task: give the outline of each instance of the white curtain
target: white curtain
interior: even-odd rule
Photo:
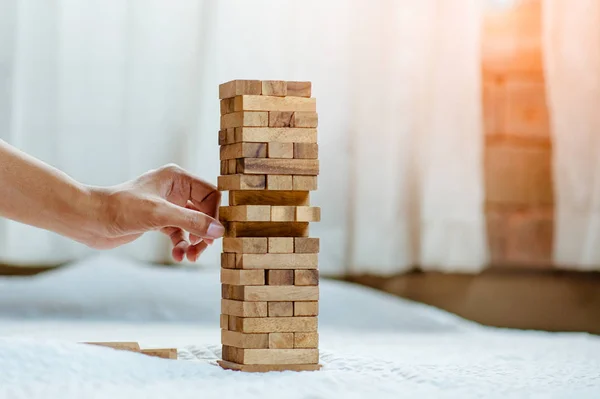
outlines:
[[[561,267],[594,270],[600,270],[600,2],[596,0],[544,0],[543,10],[545,69],[548,88],[548,101],[550,112],[553,146],[556,211],[554,254],[555,263]]]
[[[420,264],[427,269],[477,271],[487,262],[483,207],[482,152],[482,128],[480,98],[480,0],[459,0],[297,1],[187,0],[58,0],[41,2],[33,0],[0,0],[0,137],[91,184],[114,184],[167,162],[175,162],[214,182],[218,173],[218,83],[233,79],[312,80],[320,118],[319,134],[321,169],[318,191],[312,195],[312,202],[322,207],[322,221],[311,228],[312,235],[322,237],[320,264],[323,273],[363,272],[396,273]],[[49,262],[82,256],[88,250],[49,233],[5,221],[0,222],[0,262]],[[147,260],[163,260],[168,256],[167,243],[155,234],[119,251]],[[220,248],[216,244],[200,261],[205,264],[217,264]]]

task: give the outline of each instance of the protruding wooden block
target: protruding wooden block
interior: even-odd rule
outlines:
[[[284,332],[316,332],[318,324],[317,317],[278,317],[256,318],[241,318],[232,316],[235,320],[235,331],[238,331],[248,333],[261,333]]]
[[[268,317],[290,317],[294,316],[294,303],[287,301],[281,301],[279,302],[268,302]]]
[[[222,298],[227,299],[245,301],[317,301],[319,296],[319,290],[317,286],[242,286],[222,284]]]
[[[234,107],[233,98],[228,98],[226,99],[222,99],[220,102],[220,107],[221,115],[229,114],[234,112]]]
[[[239,158],[265,158],[267,155],[267,143],[235,143],[233,144],[224,145],[220,147],[220,160],[227,160]]]
[[[319,281],[319,274],[318,270],[315,269],[311,270],[294,270],[294,284],[300,286],[314,286],[318,285]]]
[[[253,254],[268,253],[268,243],[267,238],[236,238],[225,237],[223,240],[223,252],[230,253],[255,253]]]
[[[264,333],[258,334],[249,334],[235,331],[221,330],[221,341],[222,345],[225,345],[238,348],[245,348],[264,349],[269,348],[269,334]]]
[[[235,174],[237,175],[218,176],[218,189],[222,191],[233,190],[252,190],[265,189],[266,185],[266,177],[263,175],[249,175]]]
[[[296,207],[290,206],[271,206],[271,222],[295,222],[295,213]]]
[[[293,190],[309,191],[313,191],[317,189],[317,176],[293,176]]]
[[[266,277],[266,284],[271,286],[275,285],[284,286],[294,285],[294,270],[267,270]],[[262,270],[244,270],[247,271],[255,271],[262,272]],[[314,285],[312,284],[297,284],[300,285]]]
[[[260,95],[262,91],[262,82],[259,80],[233,80],[219,85],[219,98],[222,99],[229,98],[241,95]]]
[[[269,333],[269,349],[289,349],[294,348],[294,333]]]
[[[268,144],[268,158],[279,158],[290,159],[294,158],[295,152],[294,154],[295,143],[288,143],[272,142]],[[291,175],[289,185],[291,188]],[[305,144],[311,144],[309,143],[302,143]]]
[[[235,129],[234,141],[229,142],[227,143],[240,142],[276,142],[299,143],[317,143],[317,129],[311,128],[280,128],[258,127],[239,127]]]
[[[243,269],[316,269],[318,266],[318,254],[309,253],[309,254],[296,253],[284,254],[269,253],[267,254],[236,254],[236,268]]]
[[[262,95],[267,96],[287,96],[287,82],[283,81],[277,81],[271,80],[269,81],[262,81]]]
[[[229,327],[229,320],[228,315],[221,314],[220,317],[220,328],[223,329],[227,330]]]
[[[228,162],[226,161],[220,161],[220,171],[221,175],[225,175],[229,174],[228,171]]]
[[[228,114],[221,116],[220,128],[222,129],[227,128],[246,127],[255,127],[268,126],[268,112],[249,112],[246,111],[242,112],[236,112]]]
[[[316,176],[319,172],[319,161],[311,159],[282,159],[260,158],[244,158],[238,160],[237,169],[240,173],[249,174],[262,174],[269,175],[273,174],[284,175],[303,175]]]
[[[286,175],[267,175],[266,180],[267,178],[266,186],[267,190],[277,190],[275,191],[284,190],[292,190],[293,184],[292,176]]]
[[[310,195],[308,191],[275,191],[269,191],[268,185],[271,178],[276,177],[289,178],[291,183],[291,176],[267,175],[267,190],[247,191],[249,190],[239,191],[233,191],[229,192],[229,205],[270,205],[293,206],[304,206],[309,205]],[[283,184],[277,186],[283,186]]]
[[[221,302],[221,313],[227,315],[242,317],[267,317],[268,313],[267,302],[260,302],[238,301],[234,300],[222,299]]]
[[[261,270],[243,270],[229,269],[221,268],[221,283],[235,285],[265,285],[265,273]],[[300,285],[314,285],[312,284],[297,284]]]
[[[316,371],[321,368],[321,364],[286,364],[256,365],[244,365],[219,359],[217,362],[223,369],[228,370],[247,372],[258,372],[262,373],[275,371],[279,372],[284,371],[294,371],[298,372],[305,371]]]
[[[314,332],[305,333],[299,332],[294,334],[294,348],[318,348],[318,333]]]
[[[278,127],[280,128],[291,127],[292,123],[292,119],[295,112],[289,111],[270,111],[269,114],[269,122],[268,127]]]
[[[296,213],[295,220],[299,222],[316,222],[320,221],[320,207],[299,206],[295,208]]]
[[[221,266],[222,268],[231,269],[235,269],[236,267],[236,257],[234,253],[221,253]]]
[[[225,128],[226,134],[226,139],[227,143],[225,144],[231,144],[235,143],[235,128],[227,128],[226,130]]]
[[[311,82],[292,81],[288,81],[286,87],[287,85],[287,96],[307,97],[311,97]]]
[[[169,359],[176,360],[178,357],[178,353],[176,348],[158,348],[156,349],[143,349],[142,348],[141,353],[148,356],[156,357],[165,359]]]
[[[236,112],[245,111],[291,111],[316,112],[316,98],[282,97],[249,95],[243,95],[234,97],[234,109]]]
[[[108,347],[117,350],[121,350],[135,352],[140,352],[140,347],[138,342],[84,342],[85,344],[99,346]]]
[[[318,114],[315,112],[295,112],[290,121],[290,127],[305,128],[316,128],[318,125]]]
[[[294,143],[293,158],[298,159],[318,159],[318,144],[314,143]]]
[[[314,301],[311,302],[305,301],[301,302],[294,302],[294,316],[318,316],[318,302]]]
[[[239,206],[223,206],[219,208],[219,220],[225,222],[229,221],[250,222],[265,222],[271,220],[271,206],[267,205],[241,205]]]
[[[319,239],[320,238],[298,237],[294,239],[294,253],[319,253],[320,246]]]
[[[241,364],[301,364],[318,363],[318,349],[246,349],[223,346],[223,356],[224,360],[232,361]]]
[[[294,238],[290,237],[269,237],[268,240],[268,249],[267,247],[269,253],[294,253]]]
[[[268,222],[225,222],[225,237],[307,237],[309,234],[309,222],[280,222],[276,223]]]

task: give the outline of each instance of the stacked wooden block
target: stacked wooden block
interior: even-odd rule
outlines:
[[[219,190],[228,192],[229,206],[220,207],[220,219],[226,227],[221,264],[222,299],[221,318],[223,360],[218,363],[224,368],[246,371],[315,370],[319,368],[317,321],[318,309],[318,263],[319,239],[308,237],[310,222],[320,221],[320,208],[310,206],[310,191],[317,188],[318,161],[316,100],[311,97],[311,82],[236,80],[220,85],[221,113],[221,129],[219,133],[221,172],[218,181]]]

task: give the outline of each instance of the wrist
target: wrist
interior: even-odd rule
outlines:
[[[92,247],[96,247],[95,243],[102,234],[103,228],[105,227],[107,191],[103,188],[79,184],[75,188],[73,195],[71,212],[69,212],[72,217],[70,221],[71,238]]]

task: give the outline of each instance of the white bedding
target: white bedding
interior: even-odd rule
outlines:
[[[107,257],[100,257],[30,279],[0,278],[0,398],[166,398],[316,398],[509,397],[600,398],[600,338],[582,334],[556,334],[484,328],[439,310],[386,295],[369,289],[332,281],[323,281],[321,289],[320,338],[322,370],[318,372],[249,374],[222,370],[214,364],[220,352],[218,319],[220,293],[217,273],[156,268]],[[144,347],[178,347],[180,361],[165,360],[76,343],[77,341],[136,340]]]

